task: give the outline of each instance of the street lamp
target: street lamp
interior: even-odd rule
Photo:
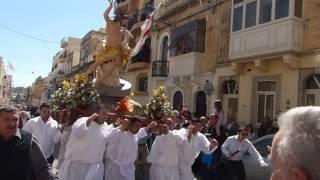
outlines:
[[[204,88],[203,88],[205,93],[209,96],[211,96],[213,94],[214,88],[212,83],[210,82],[208,81],[210,80],[206,80],[205,85],[204,83]]]

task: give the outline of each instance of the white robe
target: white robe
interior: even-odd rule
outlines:
[[[210,154],[214,152],[217,148],[217,147],[214,148],[210,150],[211,145],[209,141],[206,137],[206,136],[201,133],[198,132],[196,135],[192,135],[189,143],[188,139],[182,146],[179,146],[179,151],[178,155],[179,161],[179,167],[180,179],[183,180],[194,180],[194,176],[192,172],[191,167],[197,157],[200,153],[201,151],[207,154]],[[178,134],[183,138],[187,138],[188,133],[188,129],[182,129],[178,131]]]
[[[106,146],[106,139],[109,129],[106,123],[99,125],[95,122],[91,122],[90,126],[86,128],[86,122],[88,118],[84,117],[76,121],[72,127],[72,129],[69,140],[66,146],[65,159],[61,167],[59,172],[59,176],[60,180],[102,180],[103,178],[104,167],[102,162],[103,156]]]
[[[127,131],[123,131],[117,128],[111,130],[107,138],[107,146],[105,174],[105,180],[135,180],[135,168],[134,163],[137,158],[138,148],[138,140],[148,135],[144,128],[140,129],[140,130],[137,134],[133,134]]]
[[[178,146],[183,144],[188,139],[186,138],[178,135],[173,132],[169,132],[168,134],[164,135],[157,136],[152,146],[150,154],[148,158],[148,162],[152,163],[150,170],[150,180],[180,180],[178,164]]]

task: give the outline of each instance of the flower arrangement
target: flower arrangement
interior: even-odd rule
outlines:
[[[112,111],[116,113],[123,114],[129,114],[136,115],[140,114],[140,109],[141,111],[142,107],[139,103],[134,100],[133,99],[134,94],[132,93],[128,96],[126,96],[119,101],[119,102],[115,104]]]
[[[75,75],[73,82],[72,82],[65,80],[62,83],[62,88],[59,88],[51,97],[51,102],[52,106],[56,109],[67,108],[72,108],[76,106],[79,107],[87,107],[92,104],[95,103],[99,103],[99,95],[96,91],[94,87],[92,82],[90,82],[88,78],[84,73],[80,73],[80,74]]]
[[[99,97],[100,96],[95,89],[93,83],[89,81],[88,77],[83,73],[78,73],[80,74],[75,75],[73,87],[73,98],[75,102],[76,105],[81,107],[82,106],[88,106],[94,103],[98,103],[100,102]]]
[[[144,114],[149,118],[156,119],[155,114],[160,111],[162,111],[165,116],[166,116],[170,115],[173,108],[169,101],[168,100],[167,101],[168,97],[165,93],[165,89],[164,86],[160,86],[160,87],[154,90],[150,101],[145,107]]]
[[[61,109],[70,108],[74,106],[74,103],[72,95],[73,93],[72,84],[69,82],[65,80],[62,83],[62,87],[57,89],[51,97],[51,101],[50,102],[53,109]]]

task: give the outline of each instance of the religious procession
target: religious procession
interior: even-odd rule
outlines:
[[[148,15],[136,13],[142,19],[138,27],[140,36],[135,36],[133,25],[130,21],[133,17],[126,12],[133,7],[120,8],[121,0],[110,0],[103,16],[106,23],[104,41],[94,48],[93,63],[85,70],[72,74],[71,78],[61,80],[61,85],[52,92],[48,102],[41,103],[38,109],[33,112],[21,107],[6,104],[0,106],[0,180],[269,180],[320,180],[320,175],[316,168],[320,166],[319,152],[320,134],[320,107],[316,105],[318,96],[314,96],[313,106],[290,107],[290,100],[285,100],[286,110],[275,113],[277,95],[272,92],[279,88],[275,83],[279,77],[275,76],[259,84],[261,77],[257,78],[257,99],[250,100],[257,109],[258,127],[250,120],[245,123],[237,121],[238,113],[250,114],[246,105],[238,104],[239,85],[229,75],[220,89],[222,99],[215,98],[211,106],[200,100],[211,96],[215,89],[208,79],[180,77],[170,70],[174,78],[171,82],[181,89],[190,87],[194,83],[200,89],[204,80],[203,95],[194,102],[196,109],[195,113],[185,102],[176,100],[181,96],[188,95],[188,90],[169,99],[172,90],[161,76],[153,87],[146,103],[142,103],[137,100],[140,95],[129,91],[134,84],[123,78],[122,74],[130,71],[130,66],[144,49],[149,37],[160,37],[159,32],[165,28],[154,22],[164,21],[165,26],[175,26],[165,19],[170,17],[164,15],[170,5],[177,3],[176,7],[192,7],[195,2],[204,12],[225,2],[216,0],[214,5],[204,0],[183,2],[168,0],[159,0]],[[168,49],[172,50],[170,55],[184,55],[192,51],[193,44],[198,49],[197,44],[202,41],[201,28],[206,28],[206,20],[200,20],[171,32],[172,37],[188,28],[199,32],[187,37],[195,39],[188,40],[176,38],[169,44],[163,44],[160,49],[161,58],[169,57]],[[261,19],[255,17],[253,22],[266,20],[267,0],[250,1],[244,0],[232,0],[232,21],[237,20],[239,13],[246,20],[239,30],[236,22],[231,25],[232,32],[251,27],[251,19],[245,15],[258,6],[266,7],[259,10]],[[285,6],[299,8],[298,0],[273,0],[272,6],[275,18],[285,16]],[[250,73],[256,70],[247,65],[233,64],[233,71],[239,74]],[[254,67],[265,74],[269,66],[259,60],[254,63]],[[173,66],[178,71],[188,71],[188,67],[176,62]],[[291,70],[296,67],[287,61],[292,55],[284,57],[283,61]],[[316,74],[312,80],[314,86],[320,86]],[[168,37],[161,37],[164,42],[170,41]],[[221,16],[219,20],[224,21],[229,18]],[[152,71],[152,75],[156,74],[160,67]],[[297,12],[287,10],[290,16]],[[247,85],[244,91],[249,91],[251,86]],[[207,26],[215,27],[208,22]],[[190,67],[197,66],[194,62]],[[223,47],[219,51],[222,55]],[[246,9],[243,14],[242,7]]]

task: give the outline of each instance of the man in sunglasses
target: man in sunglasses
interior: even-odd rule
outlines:
[[[240,128],[237,135],[231,136],[227,138],[227,139],[222,146],[222,151],[224,155],[227,159],[225,163],[228,173],[226,173],[227,178],[226,176],[224,179],[229,180],[244,180],[246,179],[245,170],[242,161],[244,154],[248,153],[253,156],[254,156],[257,161],[259,162],[260,167],[265,167],[269,166],[264,161],[262,157],[249,140],[246,139],[248,135],[248,130],[243,128]]]

